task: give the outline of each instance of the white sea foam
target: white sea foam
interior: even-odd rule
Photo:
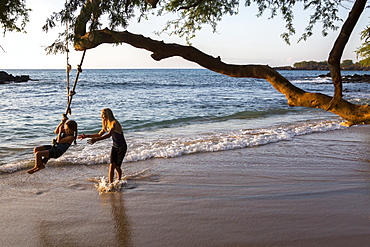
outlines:
[[[108,183],[107,179],[104,177],[103,177],[98,181],[100,182],[96,185],[97,191],[98,189],[99,194],[111,192],[116,192],[121,190],[123,186],[127,184],[127,181],[125,180],[117,180],[112,183]]]
[[[122,180],[115,180],[114,182],[110,183],[108,182],[107,178],[103,177],[99,178],[90,178],[89,180],[93,182],[98,182],[95,186],[100,194],[104,193],[121,191],[127,184],[127,180],[131,180],[150,177],[151,176],[150,172],[148,175],[147,173],[149,169],[144,169],[144,170],[136,172],[137,173],[128,174],[124,175],[121,179]]]
[[[230,150],[257,146],[282,141],[287,141],[291,140],[296,136],[304,135],[317,132],[323,132],[345,128],[340,125],[340,121],[321,121],[317,122],[307,122],[277,127],[256,129],[244,129],[237,131],[225,133],[216,133],[200,135],[193,137],[187,137],[162,139],[149,141],[130,139],[128,140],[129,146],[124,162],[130,162],[141,161],[154,158],[171,158],[189,154]],[[111,142],[109,141],[90,145],[82,143],[75,147],[72,146],[64,155],[57,159],[48,161],[51,165],[76,164],[94,165],[99,164],[109,163],[110,149]],[[7,164],[0,167],[0,172],[13,172],[28,167],[33,163],[30,161],[24,161],[15,163]]]
[[[308,77],[310,78],[296,79],[292,81],[295,84],[303,84],[307,83],[324,84],[330,84],[332,83],[331,78],[327,77]]]

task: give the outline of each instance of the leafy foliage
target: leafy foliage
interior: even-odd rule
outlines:
[[[304,10],[310,9],[314,9],[314,13],[310,17],[309,23],[300,39],[301,40],[305,40],[313,34],[313,29],[314,25],[318,22],[322,22],[322,35],[327,36],[329,30],[336,31],[339,27],[334,23],[342,21],[337,15],[339,10],[338,8],[342,1],[340,0],[336,0],[322,1],[318,0],[312,1],[308,1],[304,0]]]
[[[157,33],[159,34],[168,31],[169,35],[176,35],[180,37],[185,37],[188,42],[195,36],[195,32],[201,29],[203,25],[210,25],[215,33],[217,24],[225,14],[233,15],[238,13],[239,1],[235,0],[220,0],[216,1],[208,0],[194,0],[190,1],[178,0],[173,1],[169,1],[158,10],[158,15],[162,15],[165,13],[178,13],[178,18],[173,20],[168,21],[163,30]]]
[[[295,69],[316,70],[330,70],[329,65],[327,61],[302,61],[298,62],[295,62],[293,66]],[[348,59],[344,60],[343,60],[340,65],[342,69],[347,69],[354,66],[354,65],[359,66],[355,64],[354,64],[352,60]]]
[[[30,9],[27,9],[25,4],[25,0],[1,0],[0,3],[0,21],[1,27],[3,31],[4,36],[6,32],[10,32],[14,31],[19,32],[25,31],[25,27],[28,21],[29,21],[29,17],[28,12],[29,14]]]
[[[217,30],[217,25],[225,15],[234,15],[238,14],[241,1],[237,0],[159,0],[157,9],[153,9],[147,1],[141,0],[91,0],[94,6],[93,16],[90,22],[90,30],[100,29],[104,25],[110,29],[115,30],[122,28],[127,28],[131,20],[136,17],[138,22],[143,18],[147,18],[150,13],[160,16],[165,15],[169,13],[174,14],[174,18],[166,23],[163,29],[156,32],[157,34],[166,33],[183,37],[189,42],[202,27],[206,25],[210,25],[215,33]],[[342,20],[337,16],[342,0],[327,0],[323,1],[317,0],[310,1],[306,0],[245,0],[244,5],[249,8],[252,4],[257,5],[257,17],[262,16],[265,12],[270,11],[269,18],[274,18],[280,15],[285,22],[286,31],[281,36],[289,45],[291,36],[295,34],[296,30],[293,24],[294,16],[293,7],[297,5],[310,12],[308,24],[299,41],[308,39],[313,33],[313,28],[315,24],[322,23],[322,35],[327,35],[329,31],[337,29],[336,23]],[[68,35],[68,33],[73,33],[73,26],[79,13],[78,12],[87,0],[67,0],[63,9],[59,12],[53,13],[44,26],[45,32],[56,26],[58,22],[62,25],[68,25],[70,30],[60,33],[58,39],[52,46],[60,48],[61,42],[72,41],[74,35]],[[49,48],[49,52],[58,50],[54,50]]]
[[[361,40],[363,40],[363,42],[360,47],[357,48],[356,53],[358,58],[362,58],[361,62],[359,63],[363,66],[370,66],[370,40],[369,42],[370,36],[370,27],[367,27],[366,29],[361,32]]]
[[[195,36],[195,32],[201,29],[204,24],[209,24],[215,33],[217,24],[225,14],[233,15],[238,13],[240,1],[232,0],[220,0],[216,1],[208,0],[194,0],[190,1],[178,0],[170,1],[162,7],[158,13],[160,15],[167,12],[179,13],[178,18],[174,20],[168,21],[165,27],[161,32],[170,31],[167,33],[180,36],[181,37],[185,36],[188,41]],[[306,40],[313,34],[313,28],[316,23],[322,22],[322,34],[326,36],[329,30],[336,30],[339,28],[335,23],[342,20],[337,16],[338,12],[338,7],[341,3],[341,0],[328,0],[324,1],[316,0],[312,1],[302,0],[245,0],[245,6],[249,7],[254,3],[258,9],[257,17],[261,17],[266,11],[270,11],[269,19],[275,18],[280,13],[286,24],[286,31],[281,36],[286,43],[290,45],[290,37],[296,33],[293,23],[294,18],[293,7],[302,2],[304,10],[313,10],[309,20],[308,24],[299,41]]]
[[[352,66],[354,64],[352,60],[348,59],[344,60],[343,60],[340,65],[343,69],[344,66],[344,68]]]
[[[300,61],[302,62],[297,62],[293,64],[294,68],[298,69],[302,69],[302,68],[306,69],[315,70],[320,70],[320,68],[325,68],[323,69],[328,70],[329,68],[327,61],[319,61],[321,62],[313,61]]]
[[[93,15],[90,21],[90,30],[96,30],[102,28],[104,22],[108,22],[108,27],[112,30],[116,30],[120,27],[126,28],[129,24],[129,20],[135,17],[137,13],[136,9],[139,9],[139,14],[138,21],[145,16],[148,9],[149,4],[142,0],[92,0],[94,8],[93,11]],[[58,22],[62,26],[67,26],[66,30],[60,33],[59,34],[57,40],[50,46],[45,49],[49,55],[51,53],[64,52],[68,49],[63,45],[67,42],[73,42],[74,24],[75,24],[81,8],[86,2],[86,0],[67,0],[63,9],[59,12],[55,12],[46,20],[46,24],[43,26],[43,30],[47,32],[51,29],[57,26]]]

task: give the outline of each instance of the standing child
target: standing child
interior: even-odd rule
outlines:
[[[64,118],[59,124],[53,132],[57,134],[57,138],[55,140],[54,145],[47,145],[41,146],[34,148],[35,160],[35,167],[27,171],[29,174],[33,174],[33,173],[45,168],[45,165],[50,158],[58,158],[68,149],[73,141],[76,145],[77,131],[77,123],[72,120],[67,121],[67,118]]]
[[[113,141],[113,145],[111,151],[109,172],[108,175],[108,182],[112,184],[114,176],[114,172],[116,169],[118,180],[121,180],[122,174],[121,165],[127,151],[127,145],[124,137],[122,128],[120,123],[115,118],[111,109],[106,108],[101,111],[102,124],[102,128],[100,132],[96,134],[87,135],[83,134],[77,137],[80,139],[91,138],[88,142],[90,144],[94,144],[95,142],[103,140],[112,137]]]

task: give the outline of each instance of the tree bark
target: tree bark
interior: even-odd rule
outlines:
[[[94,48],[103,43],[126,43],[138,48],[147,50],[152,52],[151,56],[154,60],[159,61],[166,58],[178,56],[195,63],[209,70],[232,77],[245,78],[257,78],[267,80],[276,90],[285,95],[289,106],[310,107],[327,110],[347,120],[346,125],[350,126],[354,124],[370,124],[370,107],[367,105],[355,105],[345,100],[340,97],[334,105],[332,103],[332,97],[319,93],[309,93],[295,86],[275,70],[267,65],[236,65],[223,63],[220,57],[216,58],[206,54],[191,46],[185,46],[177,44],[169,44],[125,31],[118,32],[107,29],[86,32],[86,25],[92,13],[91,1],[88,1],[81,11],[76,23],[74,48],[77,50],[85,50]]]
[[[330,67],[330,71],[332,79],[334,86],[334,96],[331,101],[328,110],[329,110],[337,104],[342,97],[342,84],[340,62],[344,49],[355,26],[365,7],[367,0],[357,0],[353,6],[352,10],[351,10],[347,19],[343,25],[341,30],[338,36],[330,53],[328,61]]]

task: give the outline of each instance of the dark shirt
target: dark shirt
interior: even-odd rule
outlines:
[[[127,145],[124,137],[123,132],[114,131],[112,135],[113,142],[113,146],[118,147],[127,147]]]

